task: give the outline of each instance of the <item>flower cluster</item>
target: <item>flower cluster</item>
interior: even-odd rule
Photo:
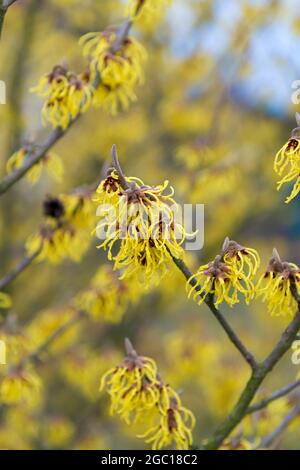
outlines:
[[[123,271],[122,278],[135,276],[137,280],[142,282],[146,287],[158,282],[166,272],[172,256],[179,257],[183,255],[183,250],[181,246],[186,236],[183,226],[176,221],[176,212],[178,208],[172,196],[174,192],[172,188],[167,194],[168,182],[158,186],[147,186],[139,179],[132,177],[125,177],[113,171],[98,187],[95,201],[99,203],[98,214],[101,218],[97,226],[96,231],[99,238],[105,239],[98,247],[108,249],[108,258],[114,260],[114,269],[119,269]],[[117,253],[113,253],[115,246]]]
[[[259,280],[257,286],[257,295],[262,297],[268,304],[268,310],[271,315],[281,316],[294,315],[297,309],[297,302],[295,298],[300,292],[300,270],[296,264],[283,261],[282,262],[276,249],[274,249],[266,271]]]
[[[61,182],[62,180],[64,169],[62,160],[59,156],[52,152],[47,152],[42,158],[39,162],[38,162],[27,172],[26,177],[31,184],[35,184],[40,178],[43,169],[45,168],[48,174],[56,181]],[[22,167],[26,162],[27,155],[32,155],[32,151],[35,152],[31,144],[27,144],[29,145],[25,145],[17,151],[11,156],[7,162],[6,168],[8,174]]]
[[[29,256],[38,253],[36,260],[40,261],[47,259],[53,263],[57,263],[61,261],[65,258],[69,258],[75,261],[79,261],[88,248],[90,243],[90,233],[95,219],[93,202],[91,200],[92,194],[90,190],[83,190],[70,195],[64,195],[59,198],[48,197],[44,202],[43,207],[43,211],[45,218],[45,222],[37,233],[32,234],[26,241],[26,249]]]
[[[132,346],[129,340],[125,340],[126,356],[119,366],[109,370],[102,378],[100,390],[106,388],[111,400],[111,414],[117,414],[128,424],[134,421],[142,421],[146,414],[151,416],[153,424],[145,433],[138,436],[146,439],[146,443],[151,443],[153,449],[159,449],[173,444],[178,449],[187,449],[192,443],[192,430],[195,424],[195,419],[192,412],[183,407],[179,395],[168,385],[164,384],[158,373],[156,365],[152,359],[138,355]]]
[[[134,90],[136,86],[143,83],[144,77],[142,63],[146,57],[146,52],[144,48],[135,38],[127,36],[119,42],[118,30],[113,29],[102,32],[92,32],[85,35],[80,39],[80,43],[83,47],[83,54],[91,58],[90,66],[92,77],[95,79],[99,74],[100,83],[95,92],[93,103],[104,108],[112,114],[116,114],[120,105],[123,108],[127,108],[130,102],[136,99]]]
[[[60,127],[65,130],[70,124],[71,120],[75,119],[78,114],[84,112],[92,102],[93,94],[93,88],[90,81],[90,73],[85,73],[78,75],[72,72],[68,71],[66,67],[58,65],[53,68],[52,72],[43,76],[36,87],[32,88],[31,91],[35,92],[46,99],[42,111],[42,119],[44,124],[49,123],[55,128]]]
[[[278,181],[277,188],[278,190],[281,189],[284,184],[290,183],[294,181],[294,185],[291,194],[287,197],[285,202],[288,203],[297,196],[300,190],[300,139],[297,137],[291,137],[288,141],[279,151],[276,156],[274,162],[274,170],[279,177],[282,178]]]
[[[259,257],[256,251],[250,248],[245,247],[232,240],[226,238],[223,245],[221,254],[216,256],[214,260],[200,267],[196,273],[187,281],[187,287],[190,296],[200,304],[206,300],[208,295],[214,295],[214,302],[216,306],[223,302],[227,303],[231,306],[239,302],[238,293],[242,294],[245,298],[245,300],[248,304],[255,294],[255,288],[253,282],[253,278],[257,271],[259,264]]]

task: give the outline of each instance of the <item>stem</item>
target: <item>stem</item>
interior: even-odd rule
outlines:
[[[129,187],[119,162],[116,146],[117,145],[113,144],[111,152],[112,154],[112,163],[118,175],[120,182],[121,187],[125,190],[127,190]]]
[[[4,0],[1,2],[0,11],[0,37],[1,37],[4,21],[8,8],[14,3],[15,3],[16,0]]]
[[[297,388],[300,387],[300,380],[297,380],[286,386],[278,390],[273,393],[268,397],[262,400],[248,408],[247,413],[248,414],[250,414],[258,411],[265,408],[266,407],[272,402],[285,396]]]
[[[17,365],[17,369],[18,367],[22,368],[28,364],[28,363],[36,361],[40,356],[51,344],[53,342],[57,339],[68,330],[71,326],[75,325],[78,321],[86,316],[86,312],[81,310],[77,311],[75,315],[63,325],[58,328],[54,331],[40,347],[31,353],[22,360],[20,364]]]
[[[300,404],[297,404],[292,410],[283,420],[279,426],[270,434],[265,437],[261,442],[258,448],[261,449],[265,448],[270,447],[273,443],[288,427],[299,415],[300,413]]]
[[[0,290],[1,290],[14,280],[17,277],[29,266],[38,255],[39,253],[39,249],[38,251],[34,253],[29,257],[24,257],[24,258],[19,264],[3,277],[0,281]]]
[[[1,38],[3,26],[5,17],[7,10],[7,8],[2,6],[0,6],[0,38]]]
[[[253,370],[252,374],[238,401],[229,415],[217,429],[211,438],[206,442],[204,447],[209,450],[215,450],[219,447],[227,436],[231,433],[244,417],[247,413],[247,410],[259,387],[266,377],[280,360],[291,346],[298,333],[300,326],[300,314],[298,311],[293,320],[284,332],[276,346],[267,358]]]

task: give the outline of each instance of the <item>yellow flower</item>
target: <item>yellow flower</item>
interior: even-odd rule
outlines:
[[[134,18],[140,18],[142,17],[148,20],[157,15],[162,9],[171,4],[172,0],[129,0],[126,6],[125,13],[128,16]]]
[[[44,155],[42,159],[37,163],[27,172],[26,177],[31,184],[36,183],[39,179],[41,175],[43,168],[45,168],[51,177],[56,181],[61,182],[62,180],[64,169],[62,160],[59,156],[51,152]],[[24,146],[12,155],[7,162],[6,168],[8,173],[10,173],[17,169],[22,167],[26,161],[27,153],[31,150],[30,146]]]
[[[113,270],[109,265],[103,265],[98,271],[92,280],[91,285],[77,296],[75,300],[77,307],[86,311],[95,319],[113,323],[118,323],[121,319],[126,311],[130,302],[136,301],[138,297],[138,291],[132,280],[120,280],[117,272]]]
[[[106,389],[111,398],[110,414],[118,414],[128,425],[133,419],[137,419],[138,415],[145,410],[152,408],[157,404],[160,394],[160,382],[157,375],[157,368],[155,362],[151,359],[147,357],[137,355],[130,342],[127,339],[125,342],[127,355],[119,366],[111,369],[103,375],[100,386],[100,390]]]
[[[71,321],[74,316],[74,309],[70,308],[63,308],[65,309],[49,310],[42,311],[36,318],[34,318],[26,329],[26,334],[30,341],[31,348],[31,352],[36,350],[43,345],[52,334],[70,321]],[[70,327],[56,339],[52,343],[48,350],[53,351],[59,351],[66,348],[74,343],[78,337],[79,331],[79,325],[74,323],[75,324]]]
[[[89,231],[77,227],[72,223],[72,219],[68,220],[65,207],[61,199],[55,198],[48,198],[44,203],[43,208],[46,222],[37,233],[35,233],[28,237],[25,246],[28,256],[38,252],[36,259],[38,261],[42,261],[46,259],[53,263],[61,262],[65,258],[69,258],[77,263],[89,247],[90,241],[90,236]]]
[[[153,450],[158,450],[164,447],[170,446],[174,447],[178,450],[183,450],[187,449],[191,446],[193,441],[192,434],[192,430],[195,425],[195,417],[191,411],[182,406],[179,396],[170,387],[165,386],[162,393],[163,397],[159,406],[160,408],[159,422],[140,437],[144,438],[146,443],[150,443]]]
[[[60,366],[64,379],[74,388],[89,400],[93,401],[98,400],[98,394],[99,374],[102,374],[107,368],[107,364],[116,363],[115,354],[111,357],[107,354],[102,354],[101,361],[97,352],[90,349],[85,345],[79,346],[74,342],[74,348],[64,354],[64,361],[61,362]]]
[[[51,446],[56,448],[66,446],[70,440],[73,436],[75,431],[74,427],[71,421],[68,420],[64,417],[52,417],[47,419],[44,425],[43,436],[47,444]]]
[[[227,236],[223,244],[222,251],[223,258],[226,263],[233,267],[234,271],[240,273],[244,273],[247,279],[251,280],[256,273],[260,264],[260,259],[258,254],[256,250],[243,246],[232,240],[230,240]]]
[[[10,296],[8,294],[1,292],[0,293],[0,309],[7,309],[11,307],[12,303]]]
[[[281,189],[284,184],[290,183],[295,180],[293,188],[291,194],[286,198],[285,202],[288,203],[297,196],[300,190],[300,138],[293,137],[280,149],[275,158],[274,165],[274,170],[281,178],[277,184],[277,190]]]
[[[71,222],[73,226],[79,229],[86,229],[90,232],[93,228],[96,221],[96,216],[95,205],[93,202],[93,197],[94,191],[87,188],[80,188],[69,194],[64,194],[60,195],[59,199],[63,204],[66,218]]]
[[[14,370],[0,380],[0,402],[8,405],[13,404],[22,403],[32,405],[38,404],[41,388],[41,383],[40,379],[33,369],[27,368],[28,369]]]
[[[200,267],[196,273],[188,281],[186,286],[189,293],[188,297],[193,296],[193,298],[199,305],[205,301],[208,295],[213,295],[215,304],[217,307],[220,303],[225,302],[231,306],[239,302],[238,293],[241,293],[245,298],[246,303],[250,302],[254,296],[255,292],[254,286],[251,279],[257,268],[258,264],[258,255],[254,250],[245,248],[233,241],[226,239],[223,246],[223,251],[222,255],[217,255],[214,260]],[[244,269],[246,266],[248,269],[245,274]]]
[[[144,79],[142,64],[146,57],[146,53],[144,47],[135,39],[131,37],[126,37],[119,45],[117,32],[113,29],[102,32],[92,32],[85,35],[80,39],[80,43],[83,47],[83,54],[90,57],[91,61],[90,65],[93,78],[100,76],[100,84],[95,93],[94,104],[101,106],[113,114],[117,113],[119,105],[123,108],[127,108],[130,102],[136,99],[134,91],[135,86],[143,83]]]
[[[181,246],[186,236],[183,226],[176,221],[177,205],[172,197],[174,193],[173,187],[167,194],[168,180],[163,185],[155,186],[147,186],[139,179],[132,177],[125,178],[122,184],[114,172],[106,178],[98,187],[96,201],[101,203],[98,213],[101,219],[96,228],[96,232],[99,238],[105,238],[98,248],[108,249],[108,258],[114,260],[114,269],[124,270],[121,278],[130,277],[134,275],[138,281],[146,287],[158,282],[167,270],[171,256],[178,257],[182,256],[184,252]],[[113,254],[114,245],[117,241],[119,245],[117,254]],[[108,206],[103,205],[104,201]]]
[[[85,112],[89,105],[91,104],[94,90],[90,80],[90,74],[86,73],[78,75],[68,71],[64,66],[55,66],[50,74],[44,75],[40,80],[37,86],[30,90],[35,92],[39,95],[46,98],[42,111],[42,120],[45,125],[48,121],[54,128],[59,127],[66,129],[69,125],[71,120],[75,119],[78,114]]]
[[[300,270],[296,264],[281,261],[280,256],[275,248],[266,271],[260,278],[257,285],[257,295],[262,297],[264,302],[268,302],[268,310],[271,315],[280,316],[293,316],[297,310],[297,303],[294,297],[295,294],[299,295],[300,279]]]

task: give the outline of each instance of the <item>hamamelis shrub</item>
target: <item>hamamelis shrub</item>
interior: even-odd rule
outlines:
[[[298,127],[290,133],[289,105],[277,82],[278,71],[286,89],[290,89],[290,51],[284,49],[289,39],[298,47],[300,16],[285,2],[229,1],[234,14],[228,16],[227,1],[118,0],[87,2],[76,0],[15,0],[7,11],[2,25],[0,75],[6,86],[5,102],[0,94],[1,167],[0,172],[0,269],[0,449],[132,449],[207,450],[299,449],[299,376],[298,351],[300,286],[298,209],[300,182],[300,140]],[[196,204],[204,204],[204,246],[199,239],[201,228]],[[289,36],[277,53],[278,28]],[[271,39],[274,44],[262,68],[260,60]],[[268,94],[262,84],[268,83]]]

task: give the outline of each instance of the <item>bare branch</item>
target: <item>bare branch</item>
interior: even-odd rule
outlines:
[[[39,359],[42,353],[47,350],[50,345],[63,334],[71,327],[76,324],[80,320],[87,316],[86,311],[80,310],[75,313],[73,317],[64,324],[55,330],[45,341],[40,347],[31,353],[22,360],[15,368],[22,368],[28,364],[35,361]]]
[[[224,440],[236,427],[247,413],[247,410],[257,391],[266,377],[290,348],[297,335],[300,328],[300,314],[299,310],[292,321],[282,335],[276,346],[263,363],[259,364],[253,371],[251,376],[232,411],[221,424],[214,433],[212,437],[206,442],[205,447],[206,449],[213,450],[218,449]]]
[[[0,9],[0,38],[2,32],[4,21],[6,14],[7,10],[12,4],[16,2],[16,0],[4,0],[1,2]]]
[[[24,257],[22,261],[14,268],[8,273],[0,280],[0,290],[1,290],[9,284],[19,276],[33,261],[38,255],[39,254],[39,250],[38,250],[29,257]]]
[[[258,449],[262,449],[270,447],[280,436],[289,426],[300,414],[300,404],[299,402],[292,410],[283,420],[279,426],[270,434],[264,437],[261,442],[258,448]]]
[[[2,6],[7,9],[9,7],[18,0],[3,0]]]
[[[297,388],[300,387],[300,380],[297,380],[286,386],[278,390],[273,393],[268,397],[249,407],[246,414],[250,414],[258,411],[265,408],[266,407],[271,403],[274,401],[279,399],[287,395],[293,391]]]

